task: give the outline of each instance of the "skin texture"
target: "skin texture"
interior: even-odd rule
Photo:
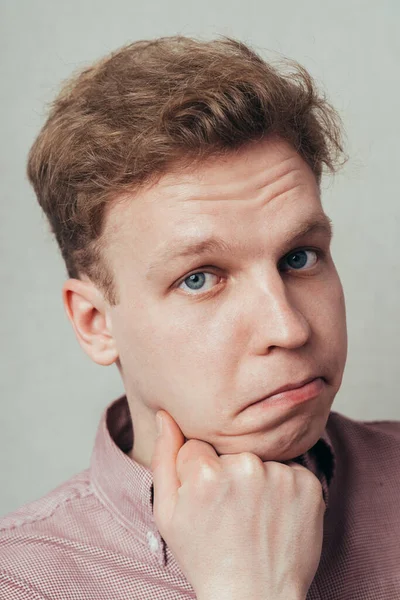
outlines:
[[[149,469],[156,437],[155,413],[160,409],[167,411],[177,423],[186,439],[202,440],[212,445],[218,454],[254,453],[263,461],[287,461],[307,451],[321,437],[335,396],[340,387],[347,355],[345,303],[341,283],[331,256],[329,235],[320,230],[293,241],[291,233],[303,222],[324,214],[315,177],[309,166],[287,142],[272,137],[245,147],[225,157],[164,175],[153,185],[114,204],[107,217],[106,229],[110,239],[106,254],[115,274],[121,302],[111,308],[91,281],[70,279],[63,284],[63,304],[83,350],[99,365],[118,364],[133,419],[134,443],[130,456]],[[243,410],[250,403],[262,398],[285,384],[298,382],[313,375],[327,379],[322,391],[315,399],[294,406],[271,405]],[[213,234],[220,237],[232,248],[228,251],[214,250],[205,254],[165,260],[148,275],[148,269],[166,248],[178,249],[185,241],[202,239]],[[287,255],[300,248],[310,249],[300,254],[306,265],[295,269]]]

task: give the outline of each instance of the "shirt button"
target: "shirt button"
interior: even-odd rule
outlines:
[[[147,537],[150,549],[152,552],[156,552],[158,550],[159,544],[157,539],[151,530],[147,532]]]

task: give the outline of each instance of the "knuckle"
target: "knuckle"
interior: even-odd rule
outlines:
[[[314,475],[311,471],[308,470],[302,475],[303,479],[303,483],[304,487],[306,487],[310,494],[314,495],[317,497],[322,496],[322,486],[319,480],[316,475]]]
[[[247,451],[239,454],[238,457],[237,462],[242,474],[255,475],[253,474],[263,471],[264,473],[264,467],[263,463],[259,457],[252,453]]]
[[[203,444],[205,442],[202,442],[196,439],[190,439],[185,442],[185,444],[181,447],[180,451],[181,450],[185,447],[186,451],[190,450],[190,451],[194,450]]]
[[[220,479],[220,473],[221,469],[212,457],[205,455],[201,455],[194,461],[192,471],[190,477],[194,484],[202,488],[206,488],[210,486],[214,486]]]
[[[288,466],[278,462],[274,461],[269,461],[265,463],[265,468],[267,469],[268,475],[278,481],[283,483],[287,482],[288,483],[293,481],[295,476],[294,470]]]
[[[204,483],[209,482],[213,482],[217,481],[219,474],[216,469],[212,461],[206,457],[203,457],[197,461],[196,468],[196,479]]]

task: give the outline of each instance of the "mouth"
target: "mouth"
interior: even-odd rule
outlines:
[[[302,399],[306,399],[306,397],[311,397],[315,392],[314,388],[322,385],[326,383],[326,379],[322,376],[314,375],[315,376],[308,377],[297,382],[289,383],[276,389],[266,396],[263,397],[248,404],[246,408],[254,404],[258,404],[264,402],[270,403],[280,401],[278,400]]]

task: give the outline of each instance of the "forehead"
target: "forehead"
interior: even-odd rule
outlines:
[[[293,222],[300,219],[307,219],[321,211],[318,185],[311,169],[289,143],[278,139],[271,139],[247,146],[222,158],[212,159],[198,165],[172,171],[161,177],[156,183],[133,194],[127,194],[111,208],[106,224],[111,254],[116,258],[117,253],[125,250],[138,256],[142,253],[155,255],[169,243],[175,245],[185,238],[186,243],[192,238],[219,233],[223,235],[239,235],[239,230],[258,225],[261,215],[271,230],[279,226],[285,226],[289,212]]]

